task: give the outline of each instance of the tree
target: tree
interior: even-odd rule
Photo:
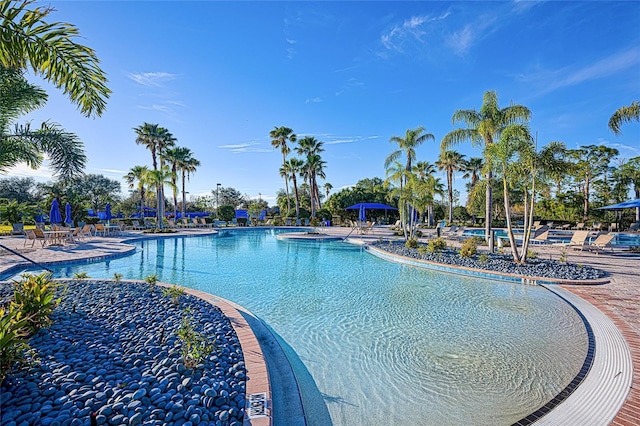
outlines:
[[[472,110],[456,110],[452,117],[453,126],[459,123],[464,124],[467,128],[458,128],[448,133],[441,141],[441,150],[447,150],[452,146],[467,141],[471,141],[472,145],[477,146],[483,144],[485,148],[489,147],[495,140],[499,139],[501,133],[509,124],[526,123],[530,120],[531,114],[529,109],[520,105],[512,105],[499,109],[497,93],[493,91],[486,91],[483,97],[483,103],[480,111]],[[492,186],[490,182],[486,185],[485,206],[485,237],[488,241],[491,235],[492,209]],[[485,179],[491,181],[492,173],[489,168]]]
[[[150,186],[154,186],[157,188],[163,187],[166,185],[173,189],[174,188],[171,170],[165,165],[162,169],[150,170],[144,175],[144,183]],[[162,206],[164,205],[164,200],[157,200],[157,216],[156,226],[159,228],[163,228],[164,210]],[[162,196],[163,191],[156,191],[157,196]]]
[[[323,186],[325,191],[325,194],[328,199],[330,192],[333,188],[332,184],[328,182],[325,182]]]
[[[623,123],[629,122],[634,120],[636,121],[640,121],[640,104],[638,101],[634,101],[628,106],[624,106],[618,109],[610,118],[608,125],[610,129],[617,135],[622,135],[620,128]]]
[[[528,241],[525,234],[522,247],[523,256],[521,257],[518,250],[518,246],[515,240],[511,219],[511,204],[509,192],[509,187],[518,183],[519,178],[529,179],[529,175],[534,178],[536,173],[535,168],[535,154],[533,142],[526,125],[512,124],[503,129],[498,140],[488,146],[485,150],[488,167],[493,167],[499,172],[503,185],[503,197],[507,231],[513,256],[515,262],[521,263],[525,261]]]
[[[149,171],[146,166],[134,166],[124,177],[128,184],[128,187],[132,189],[134,188],[137,180],[137,186],[136,188],[140,196],[140,217],[144,219],[145,203],[145,198],[146,188],[145,184],[146,180],[146,175]]]
[[[298,218],[300,213],[300,200],[297,182],[297,178],[298,174],[302,171],[304,165],[303,161],[297,158],[291,158],[285,162],[283,167],[289,171],[293,183],[294,189],[296,218]]]
[[[48,155],[50,165],[58,178],[68,180],[81,175],[87,160],[84,152],[83,145],[76,135],[65,131],[56,124],[44,122],[39,129],[32,129],[29,123],[22,125],[14,124],[15,120],[23,114],[36,110],[45,104],[47,99],[46,93],[42,89],[27,82],[19,70],[8,69],[0,66],[0,173],[5,173],[12,167],[20,163],[25,163],[30,167],[36,170],[40,166],[44,158],[43,153]]]
[[[303,166],[303,175],[308,182],[310,187],[309,191],[310,199],[311,216],[315,218],[315,207],[320,205],[320,196],[317,184],[317,176],[324,176],[323,168],[325,163],[321,158],[319,154],[324,151],[323,142],[319,141],[314,137],[306,136],[304,138],[298,141],[299,146],[296,149],[297,154],[306,157],[306,162]]]
[[[4,179],[0,179],[0,198],[16,200],[19,203],[34,203],[37,199],[33,193],[36,185],[35,179],[28,177],[24,178],[16,177],[11,177]]]
[[[287,146],[287,142],[296,142],[297,138],[292,129],[282,126],[280,127],[276,127],[270,132],[270,136],[272,139],[271,145],[275,148],[280,148],[281,152],[283,156],[283,167],[287,160],[287,156],[291,149]],[[289,175],[282,176],[282,168],[281,170],[281,175],[285,180],[285,187],[287,198],[287,207],[288,211],[291,209],[289,199],[289,186],[288,188]]]
[[[604,172],[609,166],[612,159],[619,154],[618,150],[601,145],[591,145],[587,146],[582,146],[578,149],[568,151],[569,156],[575,160],[574,167],[575,177],[582,189],[583,199],[583,219],[586,220],[588,215],[591,182]]]
[[[227,222],[229,222],[235,218],[235,207],[231,205],[225,204],[224,205],[220,205],[217,210],[217,215],[218,219]]]
[[[218,192],[216,196],[216,190],[211,190],[212,196],[219,198],[216,200],[220,206],[224,204],[233,206],[234,210],[244,205],[248,205],[249,201],[241,192],[231,187],[220,187]]]
[[[189,148],[179,147],[174,147],[166,150],[163,157],[169,162],[172,173],[172,180],[174,187],[173,191],[174,209],[174,217],[177,217],[177,185],[178,173],[181,172],[182,192],[182,217],[185,217],[185,206],[186,202],[185,183],[187,177],[190,173],[195,172],[196,167],[200,165],[199,161],[192,157],[192,152]]]
[[[111,92],[106,85],[107,81],[106,74],[99,67],[99,60],[93,50],[83,45],[77,43],[73,40],[80,37],[78,28],[68,23],[56,22],[48,23],[44,20],[54,9],[48,6],[29,9],[34,0],[0,2],[0,18],[2,22],[0,29],[0,65],[5,68],[16,70],[30,69],[34,74],[39,75],[63,91],[85,116],[102,115],[106,107],[106,100]]]
[[[397,143],[400,148],[391,153],[386,159],[384,165],[386,170],[404,154],[406,160],[405,171],[407,172],[404,177],[400,182],[400,193],[402,193],[402,186],[408,184],[409,175],[412,170],[412,164],[416,157],[415,148],[424,142],[430,140],[435,140],[434,135],[430,133],[424,133],[425,129],[422,125],[414,129],[407,129],[404,137],[394,136],[390,138],[390,143]],[[413,214],[413,207],[408,204],[401,209],[401,218],[403,225],[407,223],[406,213],[410,215],[409,220],[412,220]]]
[[[640,156],[629,159],[627,162],[626,162],[620,167],[620,171],[621,175],[631,183],[633,187],[634,194],[636,199],[640,199]],[[636,221],[640,221],[640,208],[636,208]]]
[[[439,158],[436,162],[436,164],[440,170],[444,170],[447,178],[448,197],[449,205],[449,222],[453,222],[453,186],[454,172],[461,170],[464,166],[464,155],[463,155],[455,151],[446,150],[441,152]]]

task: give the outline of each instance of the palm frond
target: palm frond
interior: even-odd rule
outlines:
[[[622,124],[635,120],[636,121],[640,121],[640,104],[638,101],[634,101],[628,106],[624,106],[620,108],[611,116],[609,120],[608,127],[617,135],[623,134],[620,129]]]

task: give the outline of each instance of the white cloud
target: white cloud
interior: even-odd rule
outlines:
[[[423,42],[423,37],[426,33],[423,27],[425,23],[427,23],[446,19],[450,13],[446,13],[438,17],[422,16],[414,16],[406,20],[400,25],[396,25],[386,33],[381,35],[380,40],[382,44],[386,49],[402,52],[404,44],[411,41]]]
[[[146,86],[153,87],[160,87],[164,82],[176,79],[178,75],[165,72],[149,72],[145,73],[132,73],[128,74],[128,77],[139,84]]]
[[[475,43],[487,34],[486,30],[496,22],[497,16],[484,15],[480,17],[475,21],[466,25],[461,29],[448,36],[446,41],[447,45],[458,55],[465,55]]]
[[[360,136],[340,137],[336,136],[326,135],[324,139],[328,140],[324,143],[327,145],[354,143],[369,140],[376,139],[380,136]]]
[[[112,174],[121,176],[126,174],[129,172],[125,171],[116,169],[106,169],[94,168],[93,170],[97,171],[98,172]]]
[[[271,152],[274,150],[271,148],[259,148],[260,143],[256,142],[248,142],[250,143],[231,144],[218,146],[218,148],[226,149],[233,153],[262,153]]]
[[[46,160],[40,168],[34,170],[24,163],[21,163],[9,169],[6,174],[12,177],[31,177],[39,181],[43,182],[50,181],[54,179],[53,172],[48,166]]]
[[[305,104],[312,103],[318,103],[322,102],[322,99],[319,97],[318,97],[311,99],[312,98],[308,98],[305,100]]]
[[[545,94],[564,87],[576,85],[592,80],[608,77],[636,65],[640,62],[640,48],[634,47],[629,49],[609,56],[589,65],[584,66],[578,70],[566,67],[555,70],[540,70],[530,74],[523,74],[516,77],[517,80],[526,83],[537,83],[542,89],[541,94]]]

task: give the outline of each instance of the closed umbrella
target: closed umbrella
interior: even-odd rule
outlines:
[[[61,223],[62,221],[61,212],[60,214],[59,204],[57,199],[54,199],[51,206],[49,217],[50,223],[54,224],[55,223]]]
[[[67,224],[71,225],[73,222],[72,218],[71,205],[68,203],[66,203],[65,210],[65,218],[64,222]]]
[[[111,207],[110,203],[107,203],[106,206],[105,211],[106,219],[107,223],[110,223],[111,217],[112,219]]]
[[[359,211],[359,218],[360,222],[364,223],[366,221],[366,217],[365,206],[363,205],[361,205]]]

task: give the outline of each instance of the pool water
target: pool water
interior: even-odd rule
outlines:
[[[297,242],[277,241],[275,230],[252,230],[222,231],[218,236],[149,240],[136,243],[140,249],[131,256],[105,262],[67,266],[56,269],[55,276],[70,277],[77,272],[87,272],[90,277],[110,277],[119,272],[124,278],[139,279],[156,273],[160,280],[210,292],[245,306],[262,319],[290,345],[311,375],[331,418],[311,418],[309,424],[362,425],[455,425],[462,424],[508,425],[531,413],[557,395],[579,371],[586,355],[588,342],[584,324],[570,306],[544,288],[451,275],[385,261],[369,254],[360,247],[341,242]]]

